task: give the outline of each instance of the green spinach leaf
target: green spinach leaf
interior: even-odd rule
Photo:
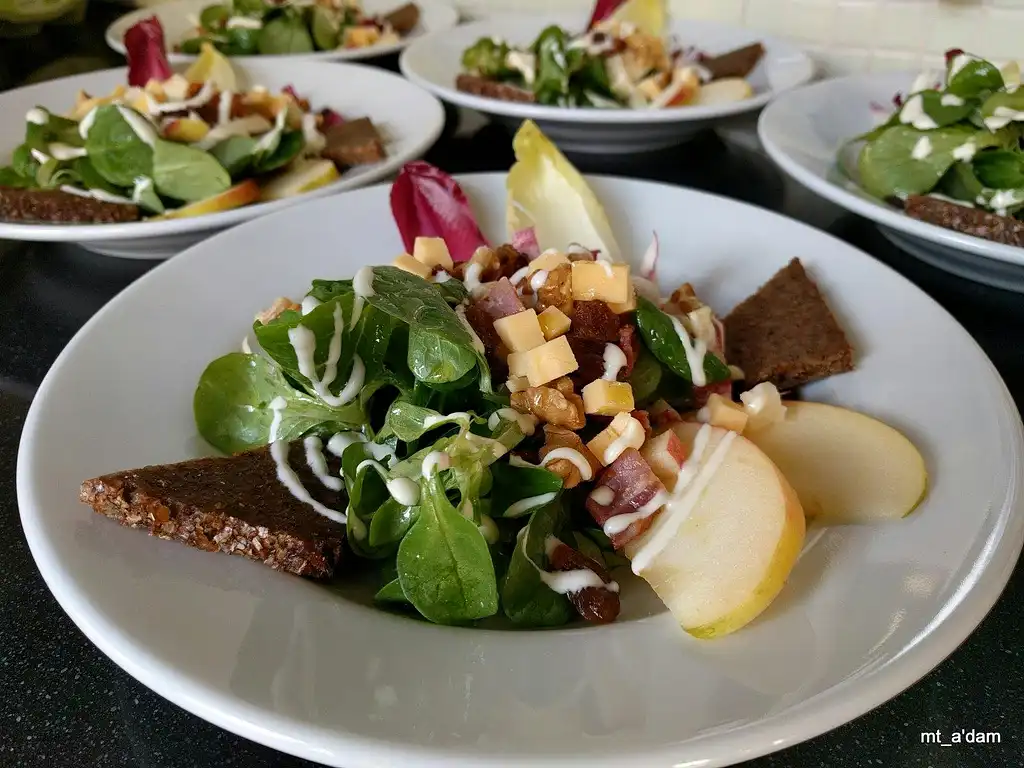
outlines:
[[[154,149],[138,135],[116,105],[104,105],[97,109],[94,122],[89,130],[85,145],[88,157],[96,171],[109,183],[120,187],[131,188],[136,178],[141,176],[152,177],[154,169]],[[143,117],[135,113],[138,120],[145,121]]]
[[[976,155],[973,161],[973,170],[976,177],[983,185],[995,189],[1007,189],[1024,187],[1024,157],[1014,151],[998,150],[987,150]]]
[[[636,315],[639,331],[646,347],[658,360],[670,370],[687,381],[692,382],[692,375],[682,340],[676,330],[671,317],[647,299],[638,295]],[[709,352],[704,356],[704,372],[708,384],[728,380],[731,376],[728,366],[713,353]]]
[[[487,542],[475,523],[462,516],[449,502],[441,479],[437,474],[421,480],[421,501],[419,518],[400,543],[396,564],[402,589],[409,602],[428,620],[441,624],[460,624],[493,615],[498,609],[498,594],[494,568]]]
[[[961,98],[959,104],[944,103],[945,94],[935,90],[927,90],[915,95],[921,98],[923,111],[936,123],[937,127],[943,127],[963,121],[977,108],[977,101]]]
[[[1004,80],[998,68],[990,62],[984,59],[972,58],[955,73],[950,76],[953,66],[961,64],[959,55],[951,58],[947,68],[947,78],[946,91],[955,95],[966,98],[978,97],[990,92],[998,91],[1004,87]]]
[[[392,499],[387,489],[385,480],[372,465],[362,463],[368,461],[377,461],[370,446],[365,443],[353,443],[346,448],[342,457],[342,473],[349,499],[347,510],[347,537],[349,545],[358,555],[370,559],[383,559],[394,552],[394,547],[382,548],[373,545],[369,537],[369,529],[377,512]]]
[[[376,593],[374,597],[375,601],[386,603],[392,603],[409,604],[401,585],[400,580],[396,578],[389,582]]]
[[[640,405],[646,404],[657,391],[663,377],[664,370],[658,360],[644,345],[640,345],[629,380],[632,389],[635,402]]]
[[[14,151],[12,155],[12,168],[21,177],[31,181],[33,185],[40,163],[32,156],[30,147],[26,144],[20,144]]]
[[[415,405],[398,398],[392,404],[388,412],[384,427],[380,434],[385,436],[394,434],[402,442],[412,442],[422,437],[429,431],[444,426],[457,426],[462,430],[466,430],[474,423],[483,423],[474,414],[465,412],[454,412],[446,415],[432,409]]]
[[[212,197],[228,189],[231,185],[231,176],[213,155],[200,149],[179,143],[157,140],[153,149],[153,178],[158,193],[188,203]]]
[[[565,513],[560,503],[555,501],[534,511],[526,527],[521,531],[500,591],[503,612],[516,625],[526,627],[558,626],[569,622],[574,613],[567,597],[550,589],[541,579],[540,569],[547,567],[546,542],[548,536],[558,535],[560,528],[564,525]]]
[[[536,508],[550,504],[557,498],[562,488],[562,479],[556,474],[544,468],[522,467],[502,462],[491,465],[492,486],[491,493],[492,510],[495,516],[512,517],[522,517],[528,515]],[[535,499],[536,503],[516,511],[512,506],[525,499]],[[513,508],[513,514],[509,514],[509,508]]]
[[[284,131],[281,135],[276,147],[270,152],[257,157],[255,164],[255,172],[259,174],[267,173],[280,169],[292,162],[302,151],[305,146],[305,141],[302,131]]]
[[[218,32],[223,29],[227,21],[231,15],[231,10],[225,5],[215,4],[204,7],[200,13],[199,18],[200,25],[206,32]]]
[[[5,167],[0,167],[0,187],[19,188],[29,188],[35,185],[32,179],[27,179],[18,174],[12,166]]]
[[[408,365],[415,378],[429,384],[441,384],[457,382],[476,367],[478,362],[476,354],[458,341],[450,340],[442,335],[413,324],[410,328],[408,359]]]
[[[322,280],[316,279],[312,281],[312,286],[307,295],[313,297],[322,303],[330,300],[341,294],[353,292],[352,280]]]
[[[551,25],[544,29],[533,44],[533,49],[536,56],[537,68],[533,89],[539,103],[552,105],[557,104],[570,94],[570,78],[568,42],[566,32],[557,25]]]
[[[382,504],[378,510],[374,513],[370,524],[368,541],[371,547],[378,549],[396,546],[408,532],[416,520],[419,514],[419,506],[406,506],[391,498]]]
[[[287,406],[281,411],[277,435],[279,439],[294,440],[314,430],[335,432],[345,429],[357,429],[362,425],[363,415],[357,404],[337,409],[327,407],[322,402],[292,388],[283,375],[271,362],[262,356],[231,353],[211,362],[199,379],[193,401],[194,416],[199,433],[211,445],[227,454],[245,451],[268,443],[271,424],[275,414],[269,405],[280,396]]]
[[[977,204],[978,196],[986,197],[987,195],[984,185],[980,182],[974,172],[970,163],[956,162],[942,178],[939,187],[941,193],[956,200],[966,201],[973,205]]]
[[[257,139],[247,136],[236,135],[226,138],[219,142],[210,149],[210,153],[225,170],[234,178],[239,177],[248,171],[253,162]]]
[[[283,14],[266,23],[260,33],[258,41],[259,54],[270,55],[309,53],[314,51],[313,41],[304,22],[300,17],[289,14]]]

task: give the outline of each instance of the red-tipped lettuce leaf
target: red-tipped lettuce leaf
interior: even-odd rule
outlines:
[[[393,216],[406,250],[411,253],[417,236],[439,237],[444,240],[454,261],[459,262],[468,260],[478,247],[489,245],[478,225],[464,192],[453,178],[436,167],[424,161],[416,161],[405,164],[391,188],[390,199]]]
[[[513,235],[511,244],[516,250],[525,255],[530,259],[536,258],[541,254],[534,227],[529,227],[516,231]]]
[[[164,33],[161,22],[154,16],[136,23],[125,32],[123,40],[125,45],[128,65],[128,82],[130,86],[144,87],[149,80],[165,81],[172,76],[172,70],[167,60]]]
[[[598,24],[613,14],[626,0],[596,0],[590,19],[587,25],[587,31],[591,30]]]

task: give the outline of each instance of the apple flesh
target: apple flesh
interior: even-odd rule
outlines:
[[[737,102],[751,98],[754,94],[753,90],[749,83],[743,78],[735,77],[721,79],[710,82],[702,86],[693,103],[699,106]]]
[[[183,218],[203,215],[225,211],[251,204],[260,199],[261,191],[259,186],[255,181],[250,179],[232,187],[217,195],[212,196],[169,212],[158,218]]]
[[[859,523],[901,518],[912,512],[924,497],[927,485],[927,472],[924,459],[910,440],[893,428],[864,414],[828,404],[798,401],[786,403],[785,418],[767,427],[748,433],[747,437],[772,459],[792,484],[807,515],[828,524]]]
[[[194,143],[203,139],[208,133],[210,128],[206,122],[201,119],[191,118],[180,118],[170,121],[165,127],[163,132],[166,139],[183,143]]]
[[[771,604],[786,582],[804,542],[805,516],[795,492],[773,462],[748,439],[723,429],[704,424],[710,438],[686,490],[676,493],[646,532],[625,546],[626,554],[632,559],[643,551],[656,553],[639,575],[650,584],[685,631],[697,637],[708,638],[728,634],[748,624]],[[701,424],[679,423],[671,428],[690,454]],[[735,435],[716,460],[716,449],[729,434]],[[689,495],[704,485],[690,508],[686,504]],[[659,550],[651,544],[666,536],[668,542]]]

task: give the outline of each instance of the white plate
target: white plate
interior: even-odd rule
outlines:
[[[223,229],[299,202],[359,187],[389,177],[407,162],[423,155],[439,137],[444,125],[444,108],[435,97],[397,75],[364,65],[267,59],[232,63],[243,84],[261,84],[275,92],[291,84],[317,108],[329,107],[348,117],[369,116],[386,137],[387,158],[379,163],[351,168],[333,183],[294,198],[247,206],[225,212],[179,219],[108,224],[73,225],[0,222],[0,238],[31,241],[74,242],[99,253],[126,258],[164,259]],[[92,95],[105,95],[127,82],[126,69],[113,69],[56,80],[0,93],[0,165],[5,165],[25,134],[25,113],[37,104],[60,114],[70,110],[80,89]],[[176,71],[183,71],[187,65],[176,65]]]
[[[859,190],[847,172],[856,156],[855,149],[840,167],[836,154],[850,139],[871,129],[875,125],[870,109],[871,102],[889,106],[896,91],[906,92],[917,73],[904,72],[857,75],[816,83],[779,96],[761,115],[757,129],[765,150],[782,169],[803,185],[833,202],[878,224],[883,234],[899,246],[928,263],[967,278],[1006,289],[1024,292],[1024,249],[992,242],[919,221]]]
[[[482,36],[502,37],[512,45],[528,46],[547,25],[556,24],[570,30],[582,30],[586,22],[585,13],[523,16],[515,15],[496,16],[443,33],[428,35],[409,46],[400,59],[401,70],[412,81],[428,89],[446,101],[490,115],[495,119],[514,127],[527,118],[535,120],[545,133],[564,149],[581,152],[620,153],[657,149],[677,144],[689,136],[728,117],[757,109],[767,103],[777,92],[809,82],[814,68],[808,56],[789,43],[748,29],[711,22],[675,19],[671,29],[684,46],[693,46],[715,55],[758,41],[763,43],[767,53],[749,77],[756,95],[742,102],[655,110],[571,108],[509,102],[459,92],[454,85],[461,70],[461,53]]]
[[[918,679],[956,648],[989,610],[1010,575],[1024,536],[1021,421],[1002,382],[978,346],[948,314],[912,284],[864,254],[818,231],[766,211],[689,189],[598,176],[592,179],[627,252],[641,255],[656,227],[663,247],[663,287],[688,279],[725,311],[797,254],[817,279],[859,350],[857,371],[808,388],[806,396],[865,410],[904,430],[921,447],[931,472],[929,496],[912,517],[885,525],[838,528],[814,535],[781,596],[758,622],[714,642],[689,639],[643,585],[623,575],[623,616],[613,626],[522,632],[439,627],[379,612],[354,598],[238,558],[207,554],[119,527],[76,501],[80,480],[122,468],[183,459],[204,451],[191,422],[192,388],[208,361],[237,347],[255,312],[282,294],[300,295],[313,277],[349,277],[361,264],[388,261],[402,246],[389,212],[387,187],[376,187],[303,205],[222,234],[152,271],[111,302],[86,325],[54,364],[33,401],[20,446],[17,487],[25,535],[49,588],[85,634],[126,671],[187,710],[234,732],[284,751],[343,768],[389,765],[438,768],[493,766],[722,766],[791,745],[839,725],[880,704]],[[506,199],[503,174],[460,177],[486,232],[501,240]]]
[[[202,9],[220,0],[170,0],[131,12],[117,19],[106,29],[105,38],[108,46],[120,54],[126,53],[123,38],[126,31],[141,20],[157,15],[164,29],[169,61],[175,62],[195,60],[196,56],[172,51],[174,46],[193,35],[194,25],[187,19],[191,15],[198,16]],[[420,10],[420,19],[416,27],[396,43],[353,49],[343,49],[305,54],[291,54],[269,57],[275,59],[330,61],[351,61],[372,58],[394,53],[403,49],[414,40],[428,33],[450,29],[458,23],[458,10],[442,0],[415,0]],[[369,14],[384,15],[404,4],[406,0],[362,0],[362,7]],[[248,62],[252,60],[267,58],[266,56],[241,56],[231,60]]]

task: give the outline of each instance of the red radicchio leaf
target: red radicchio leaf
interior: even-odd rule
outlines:
[[[536,258],[540,255],[540,251],[534,227],[530,227],[518,231],[513,234],[512,241],[512,245],[516,250],[525,255],[530,259]]]
[[[596,25],[610,16],[620,6],[626,1],[624,0],[596,0],[590,19],[587,26],[587,30],[593,29]]]
[[[144,87],[149,80],[164,81],[171,77],[172,71],[167,59],[163,28],[158,18],[154,16],[136,23],[125,32],[123,40],[125,45],[128,64],[128,82],[130,86]]]
[[[392,212],[406,250],[411,253],[417,236],[439,237],[444,240],[454,261],[459,262],[468,260],[478,247],[489,245],[481,231],[465,195],[461,188],[451,176],[425,161],[415,161],[405,164],[391,188],[390,197]]]
[[[892,101],[893,105],[899,108],[903,106],[904,102],[904,98],[901,92],[897,92],[893,97]]]
[[[954,57],[964,54],[963,49],[956,48],[952,48],[945,52],[945,60],[948,66]]]
[[[344,123],[346,119],[339,113],[329,108],[325,108],[320,111],[321,126],[324,131],[336,125]]]

